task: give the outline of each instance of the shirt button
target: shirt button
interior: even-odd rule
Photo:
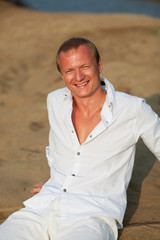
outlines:
[[[92,138],[92,135],[90,135],[90,138]]]
[[[74,130],[70,131],[73,133],[74,133]]]
[[[80,155],[80,152],[77,152],[77,155]]]
[[[67,192],[67,189],[63,189],[63,192]]]

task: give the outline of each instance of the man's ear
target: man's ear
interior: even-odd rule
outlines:
[[[102,65],[102,61],[100,57],[98,67],[99,73],[101,73],[103,68]]]
[[[62,79],[63,81],[64,79],[64,77],[62,73],[60,71],[60,75]]]

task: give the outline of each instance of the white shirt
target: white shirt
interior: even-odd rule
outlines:
[[[106,99],[101,112],[101,121],[93,130],[89,135],[84,143],[80,144],[78,139],[71,119],[72,109],[72,96],[70,91],[66,88],[60,89],[53,92],[48,95],[47,103],[50,126],[49,145],[46,149],[48,162],[51,169],[51,177],[41,190],[42,191],[23,203],[24,205],[33,208],[37,213],[41,213],[48,205],[51,201],[58,197],[61,199],[61,216],[62,220],[74,220],[84,218],[91,216],[105,216],[115,218],[121,227],[126,207],[126,192],[131,176],[134,163],[135,151],[135,146],[140,136],[150,150],[154,153],[157,158],[160,159],[160,119],[145,102],[143,99],[119,92],[115,91],[111,83],[105,79],[101,79],[105,84],[103,87],[106,92]]]

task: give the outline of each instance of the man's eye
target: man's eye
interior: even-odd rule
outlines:
[[[88,65],[84,65],[83,68],[87,69],[89,66]]]
[[[67,73],[71,73],[73,71],[71,70],[67,70],[66,73],[67,75]]]

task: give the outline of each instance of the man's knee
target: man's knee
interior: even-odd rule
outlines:
[[[39,216],[33,213],[30,209],[26,209],[24,208],[10,215],[6,221],[0,225],[0,232],[1,240],[26,240],[30,239],[30,240],[34,239],[38,239],[47,240],[45,230],[42,222]]]
[[[82,240],[80,239],[87,240],[116,240],[116,238],[114,232],[110,226],[106,224],[103,220],[95,217],[87,219],[85,219],[64,224],[61,225],[61,231],[58,236],[58,240],[71,240],[69,239],[76,240]]]

